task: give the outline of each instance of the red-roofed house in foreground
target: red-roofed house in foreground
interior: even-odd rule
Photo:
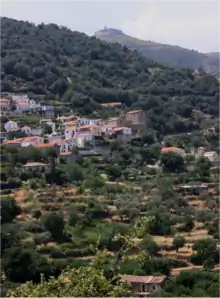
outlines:
[[[143,297],[141,296],[147,297],[151,295],[153,293],[162,291],[165,281],[166,277],[164,276],[144,276],[126,275],[122,275],[121,278],[122,280],[127,282],[131,284],[133,293],[136,297]]]
[[[185,154],[186,154],[184,149],[179,148],[175,147],[164,147],[161,149],[161,153],[175,152],[176,153],[182,155],[180,156],[185,156]]]

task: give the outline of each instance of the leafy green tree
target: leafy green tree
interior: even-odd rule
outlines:
[[[203,266],[205,270],[211,270],[215,267],[215,263],[214,259],[210,258],[206,259],[203,263]]]
[[[184,158],[180,155],[174,152],[169,152],[165,153],[162,153],[161,156],[160,161],[162,165],[164,173],[165,172],[171,172],[176,173],[183,172],[184,170]]]
[[[107,174],[110,178],[111,180],[115,180],[119,178],[120,176],[121,178],[122,173],[121,168],[118,166],[113,165],[109,165],[105,167],[105,170]]]
[[[55,212],[52,212],[41,216],[41,221],[45,229],[49,231],[51,234],[54,240],[57,241],[61,240],[63,238],[64,234],[65,223],[62,215]]]
[[[25,148],[21,148],[18,155],[18,161],[23,162],[21,163],[31,161],[35,161],[37,162],[44,161],[44,156],[41,151],[36,148],[32,147],[27,147]]]
[[[22,234],[19,227],[14,223],[6,223],[1,225],[1,231],[0,229],[1,235],[1,250],[2,256],[6,249],[14,246],[18,244],[21,238]]]
[[[13,197],[5,197],[1,198],[1,224],[8,223],[12,222],[15,217],[21,213],[21,210],[16,201]]]
[[[2,263],[2,267],[6,276],[9,280],[14,282],[21,283],[28,281],[40,282],[40,273],[44,273],[48,275],[49,265],[45,257],[44,257],[32,249],[28,249],[23,247],[16,247],[14,248],[10,248],[6,250],[3,256]]]
[[[76,182],[81,181],[84,179],[83,171],[81,166],[77,164],[69,166],[68,165],[67,171],[67,175],[68,179],[72,182]]]
[[[195,172],[198,176],[201,179],[205,178],[210,177],[210,172],[211,164],[209,160],[205,157],[201,156],[196,159],[195,168]]]
[[[168,214],[160,214],[156,213],[155,215],[154,213],[154,218],[156,218],[152,222],[149,228],[149,232],[152,234],[157,235],[170,235],[172,231],[171,228],[171,222],[170,218]]]
[[[211,259],[212,260],[216,263],[220,262],[219,261],[219,252],[217,248],[216,241],[213,239],[203,239],[196,241],[196,242],[193,247],[193,250],[196,250],[197,253],[191,257],[192,261],[193,262],[199,264],[197,265],[202,265],[206,261],[205,265],[206,263],[207,265],[207,259],[209,263]]]
[[[141,247],[142,249],[147,251],[150,255],[156,255],[159,251],[160,249],[156,242],[150,237],[146,237],[142,240],[141,245]]]
[[[184,246],[186,241],[184,237],[180,236],[178,236],[173,239],[173,245],[175,246],[177,253],[178,251],[178,249]]]
[[[69,209],[68,212],[68,222],[70,226],[75,226],[80,219],[76,209],[77,208],[73,207]]]
[[[194,221],[192,217],[188,215],[188,216],[185,217],[184,222],[184,230],[188,232],[190,232],[195,226],[195,225]]]
[[[100,188],[104,186],[105,184],[105,182],[103,178],[96,176],[94,177],[89,177],[88,179],[84,180],[84,184],[83,182],[85,188]]]
[[[51,126],[47,124],[44,124],[42,127],[44,135],[45,134],[51,134],[53,131]]]

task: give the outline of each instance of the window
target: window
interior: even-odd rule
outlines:
[[[142,284],[142,288],[141,286],[142,289],[142,292],[145,292],[145,284]]]

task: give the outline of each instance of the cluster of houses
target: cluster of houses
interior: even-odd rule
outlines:
[[[0,134],[1,143],[5,145],[10,145],[22,147],[32,146],[38,148],[44,148],[55,147],[60,155],[67,156],[71,155],[71,153],[74,147],[81,148],[85,148],[88,143],[93,150],[99,154],[108,151],[108,146],[103,146],[108,141],[115,138],[125,142],[140,134],[140,129],[145,125],[146,121],[145,113],[141,110],[137,110],[131,111],[117,117],[105,119],[93,119],[83,118],[76,115],[46,118],[42,116],[38,127],[34,127],[30,125],[21,126],[19,122],[11,120],[4,123],[4,130]],[[12,99],[11,101],[3,99],[0,101],[6,105],[10,105],[10,102],[24,104],[27,109],[29,104],[32,108],[40,107],[34,101],[25,96],[12,95]],[[23,132],[26,136],[12,139],[7,136],[12,132]],[[51,134],[46,134],[43,129],[45,125],[51,126]]]
[[[32,110],[36,112],[40,110],[42,112],[38,127],[29,125],[20,126],[19,122],[11,120],[7,121],[4,125],[4,131],[0,132],[0,141],[5,145],[10,144],[15,146],[24,147],[32,146],[38,148],[45,148],[54,147],[61,156],[69,157],[74,147],[84,149],[89,143],[93,153],[102,154],[109,153],[109,146],[104,146],[105,143],[113,138],[116,138],[123,142],[131,141],[131,139],[140,135],[140,130],[146,126],[147,122],[147,118],[144,111],[140,110],[135,110],[124,113],[119,116],[106,119],[92,119],[80,117],[76,115],[64,116],[55,116],[51,107],[47,106],[42,106],[31,99],[26,95],[17,95],[11,94],[11,99],[0,99],[0,103],[1,111],[5,111],[9,110],[13,107],[18,110],[24,112]],[[219,155],[214,151],[210,151],[206,152],[205,148],[201,147],[196,150],[192,151],[190,155],[207,157],[213,164],[219,162]],[[184,149],[173,147],[163,147],[160,152],[174,152],[184,156],[187,154]],[[6,135],[17,131],[23,132],[26,136],[10,140]],[[51,130],[51,134],[45,134],[43,128],[45,125],[50,126]]]
[[[214,164],[218,164],[219,162],[219,156],[217,152],[215,151],[205,151],[207,150],[203,147],[199,147],[197,150],[193,149],[188,155],[190,155],[197,157],[203,156],[207,158],[210,162]],[[187,154],[184,149],[176,147],[163,147],[161,150],[162,153],[170,152],[174,152],[184,157],[185,155],[186,157]]]
[[[0,107],[1,115],[20,115],[24,112],[30,112],[36,114],[40,114],[47,117],[54,117],[54,107],[52,106],[38,104],[35,100],[31,99],[25,94],[18,95],[16,94],[6,94],[6,98],[1,98],[0,101]]]

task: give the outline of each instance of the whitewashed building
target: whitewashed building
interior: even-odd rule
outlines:
[[[5,123],[4,126],[4,127],[7,132],[16,131],[19,129],[18,123],[14,121],[9,121]]]

